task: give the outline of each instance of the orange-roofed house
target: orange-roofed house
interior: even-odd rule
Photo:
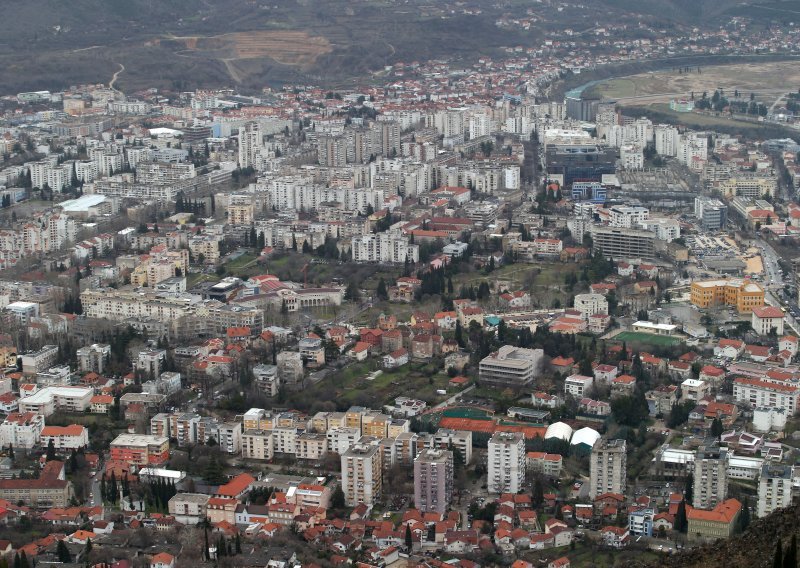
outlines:
[[[85,545],[88,539],[96,539],[97,535],[93,532],[84,530],[78,530],[73,533],[67,537],[67,541],[73,544]]]
[[[256,480],[254,477],[246,473],[242,473],[235,477],[226,484],[219,486],[216,493],[217,497],[240,499],[243,495],[249,491],[252,485]]]
[[[150,568],[174,568],[176,560],[174,556],[166,552],[162,552],[155,555],[151,558],[150,564]]]
[[[552,562],[548,563],[547,568],[570,568],[570,561],[568,557],[564,556],[551,561]]]
[[[688,524],[687,536],[692,540],[713,540],[730,538],[734,533],[742,505],[737,499],[728,499],[718,504],[713,510],[704,510],[686,506],[686,513]]]
[[[90,408],[92,413],[104,414],[108,414],[114,403],[114,397],[110,395],[95,395],[90,400]]]

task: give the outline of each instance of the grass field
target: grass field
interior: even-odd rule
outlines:
[[[680,338],[671,337],[639,332],[625,331],[613,337],[613,340],[618,342],[637,343],[661,346],[673,346],[681,343]]]

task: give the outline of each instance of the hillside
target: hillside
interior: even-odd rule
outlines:
[[[746,531],[733,539],[720,541],[663,558],[656,563],[650,563],[633,561],[625,564],[625,568],[650,568],[656,566],[670,568],[759,568],[772,566],[776,540],[780,538],[786,548],[793,534],[800,537],[800,504],[776,512],[764,518],[752,522]]]
[[[14,0],[4,3],[0,27],[0,84],[9,92],[43,88],[57,89],[77,82],[107,82],[120,65],[126,67],[117,84],[125,91],[147,86],[185,89],[236,84],[245,89],[298,81],[332,84],[369,78],[389,63],[440,58],[458,61],[496,55],[508,46],[539,46],[544,30],[557,33],[567,27],[585,31],[606,23],[649,21],[668,27],[718,24],[716,17],[735,11],[758,12],[768,19],[783,19],[795,10],[800,14],[800,0],[768,1],[770,9],[762,10],[730,0],[590,0],[582,5],[522,0],[229,0],[222,2],[203,0]],[[498,28],[495,23],[502,17],[524,17],[530,11],[539,21],[530,31],[512,27]]]

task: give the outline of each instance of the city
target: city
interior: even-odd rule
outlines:
[[[800,28],[792,23],[768,32],[742,14],[713,26],[665,29],[632,16],[624,21],[563,30],[470,62],[435,58],[387,63],[355,87],[287,82],[281,86],[205,88],[126,87],[124,65],[108,81],[0,94],[0,566],[55,564],[119,568],[203,566],[432,568],[752,565],[797,566],[796,533],[782,531],[800,496],[800,289],[800,76],[796,72]],[[526,33],[576,6],[548,2],[546,7],[505,13],[493,23],[499,33]],[[673,60],[676,54],[745,58],[614,72],[629,62]],[[457,6],[467,18],[481,12],[469,2]],[[718,548],[747,541],[740,553]]]

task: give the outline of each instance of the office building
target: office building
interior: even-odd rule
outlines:
[[[655,255],[655,233],[646,230],[595,225],[591,227],[590,232],[592,239],[593,252],[600,250],[605,257],[615,259],[653,259]]]
[[[552,175],[563,175],[564,187],[570,188],[575,180],[587,181],[601,181],[604,174],[612,174],[616,172],[617,153],[616,149],[589,144],[571,145],[561,145],[551,144],[546,147],[546,154],[547,174]]]
[[[414,492],[416,508],[422,512],[434,512],[445,513],[451,501],[453,489],[454,458],[452,451],[437,449],[426,449],[419,453],[414,462]]]
[[[342,487],[345,497],[346,506],[353,507],[360,503],[371,506],[379,499],[382,493],[382,455],[381,448],[377,445],[371,445],[356,443],[341,455],[341,463]]]
[[[624,494],[627,486],[627,466],[626,441],[621,439],[601,439],[593,446],[590,461],[590,487],[589,496],[593,499],[599,495],[606,493]]]
[[[519,388],[529,385],[537,374],[544,355],[542,349],[528,349],[506,345],[481,360],[479,367],[480,382],[489,386]]]
[[[695,455],[693,483],[693,499],[692,506],[699,509],[711,509],[724,501],[727,495],[728,483],[728,463],[730,456],[727,449],[709,445],[700,447]]]
[[[517,432],[495,432],[488,443],[488,492],[497,494],[504,493],[518,493],[523,488],[526,471],[526,456],[524,434]]]
[[[765,293],[763,288],[757,283],[751,280],[734,278],[736,279],[727,279],[700,281],[692,282],[690,290],[690,300],[692,304],[700,308],[708,308],[720,305],[726,305],[734,307],[741,313],[751,313],[753,309],[765,305]]]
[[[702,196],[695,197],[694,212],[695,216],[700,222],[701,226],[704,231],[714,231],[724,229],[727,223],[727,206],[721,200]]]
[[[729,499],[718,504],[711,510],[706,510],[695,508],[687,508],[687,518],[688,524],[687,535],[691,541],[711,541],[730,538],[735,532],[742,506],[740,502],[735,499]]]
[[[165,463],[169,458],[169,441],[167,437],[125,433],[117,436],[110,444],[111,459],[125,462],[131,465],[141,466],[158,465]]]

